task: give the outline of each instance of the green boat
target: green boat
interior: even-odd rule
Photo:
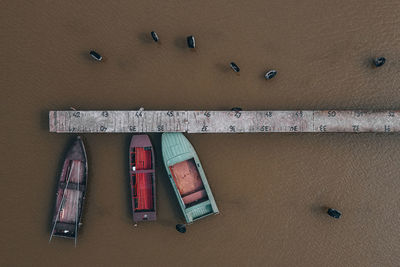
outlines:
[[[219,213],[218,209],[199,159],[192,145],[191,144],[182,133],[162,133],[162,151],[165,167],[183,213],[187,223],[191,223],[196,220],[206,217],[206,216]]]

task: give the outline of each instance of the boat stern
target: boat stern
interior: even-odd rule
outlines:
[[[76,235],[76,229],[77,231],[75,224],[71,223],[69,223],[57,222],[55,226],[54,232],[53,232],[52,236],[74,239]]]
[[[217,207],[213,205],[211,201],[209,200],[204,202],[203,202],[189,208],[185,209],[184,213],[186,221],[190,224],[191,223],[195,221],[211,215],[215,215],[219,213],[219,211]]]
[[[155,221],[156,219],[156,212],[154,211],[150,211],[146,212],[146,211],[141,212],[135,211],[133,214],[133,220],[134,222],[147,221]]]

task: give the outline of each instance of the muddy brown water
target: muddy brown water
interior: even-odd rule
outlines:
[[[136,109],[143,105],[146,109],[198,109],[221,110],[239,106],[245,109],[294,109],[399,108],[400,66],[400,1],[377,1],[221,1],[5,1],[0,1],[1,172],[1,266],[134,266],[398,266],[400,259],[399,224],[400,220],[399,189],[400,136],[396,134],[195,134],[187,136],[198,152],[221,213],[194,223],[183,236],[174,229],[183,218],[163,167],[158,133],[149,135],[156,149],[158,221],[132,226],[130,213],[127,160],[127,152],[130,136],[126,134],[84,134],[90,168],[83,224],[76,249],[71,240],[55,239],[49,245],[50,217],[54,203],[56,183],[65,147],[71,142],[72,135],[48,133],[48,110],[75,108],[80,109]],[[334,220],[323,212],[327,206],[343,211],[342,219]],[[371,68],[371,58],[384,55],[388,60],[380,69]],[[91,48],[104,55],[104,62],[96,63],[87,56]],[[188,35],[196,36],[196,52],[190,52],[185,43]],[[273,80],[266,81],[262,75],[272,67],[279,72]],[[228,66],[232,60],[241,68],[240,75],[236,75]],[[162,44],[152,42],[149,33],[154,29],[158,34]]]

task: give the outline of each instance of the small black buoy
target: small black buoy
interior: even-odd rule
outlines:
[[[274,78],[276,76],[277,72],[276,70],[271,70],[269,71],[265,74],[265,78],[268,80]]]
[[[242,111],[242,108],[238,107],[235,107],[230,110],[233,111],[237,112]]]
[[[177,224],[176,226],[176,230],[181,233],[185,233],[186,231],[186,226],[183,224]]]
[[[152,38],[155,42],[157,42],[159,41],[159,37],[155,31],[153,31],[150,33]]]
[[[92,58],[97,61],[101,61],[102,60],[102,56],[98,53],[96,51],[92,50],[93,51],[89,51],[91,52],[89,53]]]
[[[231,66],[231,70],[232,68],[234,72],[239,72],[240,70],[239,66],[235,64],[237,63],[234,62],[230,62],[232,63],[228,65]]]
[[[375,66],[376,67],[380,67],[385,64],[386,60],[386,58],[384,57],[379,57],[375,58],[373,62]]]
[[[329,208],[327,212],[329,216],[333,217],[334,218],[339,219],[341,215],[341,212],[338,211],[334,209]]]
[[[187,39],[187,44],[189,48],[195,48],[195,40],[194,36],[188,36]]]

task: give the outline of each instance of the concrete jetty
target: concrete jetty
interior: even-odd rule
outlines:
[[[177,132],[200,133],[258,133],[281,132],[351,132],[355,133],[368,132],[400,132],[400,110],[386,110],[382,111],[366,110],[296,110],[284,111],[280,110],[248,111],[180,111],[130,110],[121,111],[111,110],[85,111],[77,110],[49,111],[49,132],[64,133],[132,133],[155,132]]]

